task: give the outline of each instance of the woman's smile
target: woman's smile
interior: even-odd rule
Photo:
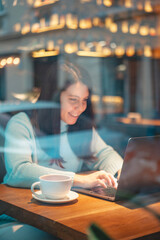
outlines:
[[[75,118],[78,118],[79,116],[80,115],[76,115],[69,112],[69,115]]]

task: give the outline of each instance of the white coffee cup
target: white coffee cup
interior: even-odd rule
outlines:
[[[35,187],[40,187],[42,194],[45,198],[54,200],[55,199],[62,199],[69,193],[72,186],[72,179],[70,176],[64,175],[52,174],[48,174],[50,175],[44,175],[40,177],[39,178],[39,182],[36,182],[32,184],[31,189],[32,193],[36,196],[39,197],[35,190]]]

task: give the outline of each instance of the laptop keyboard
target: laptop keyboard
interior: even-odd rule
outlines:
[[[107,188],[99,187],[97,187],[93,188],[92,192],[95,193],[99,194],[103,196],[115,197],[115,196],[117,189],[116,189],[112,187],[108,186]]]

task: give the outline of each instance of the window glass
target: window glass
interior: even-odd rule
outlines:
[[[1,113],[10,116],[14,115],[19,110],[18,103],[30,100],[29,96],[34,95],[35,89],[43,89],[43,95],[41,100],[52,102],[59,88],[63,86],[64,78],[63,74],[60,69],[61,63],[66,61],[71,62],[80,66],[86,71],[91,81],[91,99],[94,115],[95,124],[100,135],[106,143],[112,146],[123,156],[129,137],[136,137],[160,134],[160,48],[159,41],[160,29],[159,0],[72,0],[68,1],[58,0],[29,0],[25,1],[21,0],[0,0],[0,93]]]

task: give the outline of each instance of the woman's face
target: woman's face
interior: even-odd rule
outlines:
[[[78,118],[85,110],[87,106],[87,100],[89,96],[89,94],[88,87],[81,82],[79,82],[69,86],[66,90],[62,92],[60,97],[61,109],[61,120],[70,125],[75,124]]]

